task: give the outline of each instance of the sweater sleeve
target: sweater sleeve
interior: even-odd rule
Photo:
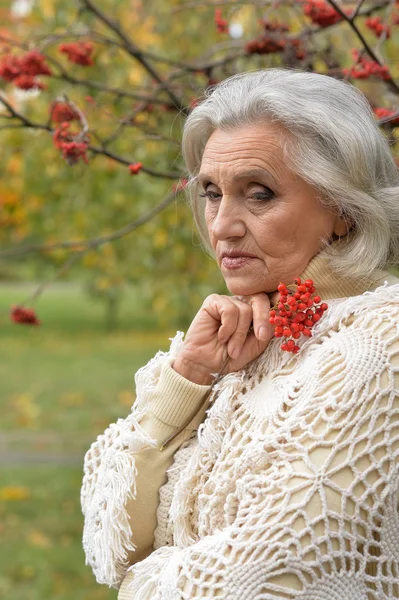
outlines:
[[[209,387],[195,384],[187,380],[174,371],[172,367],[177,345],[176,338],[169,353],[160,353],[136,374],[136,401],[129,416],[110,425],[91,446],[84,458],[84,474],[81,492],[81,504],[84,517],[83,544],[87,563],[91,566],[98,582],[107,584],[118,589],[129,565],[145,558],[153,550],[154,532],[157,525],[156,513],[159,501],[158,489],[166,482],[166,471],[173,461],[173,454],[190,436],[205,417],[206,404],[197,412]],[[191,414],[196,414],[188,426],[161,453],[158,448],[163,441],[181,427]]]
[[[388,314],[363,315],[340,322],[340,328],[331,330],[322,343],[309,344],[305,370],[299,369],[288,391],[285,410],[278,415],[279,427],[263,434],[248,452],[253,467],[238,479],[234,498],[229,498],[229,507],[236,507],[234,518],[226,519],[226,525],[187,547],[160,548],[142,562],[130,568],[117,600],[195,600],[212,597],[240,600],[244,598],[263,598],[267,600],[330,600],[334,598],[350,598],[354,600],[391,600],[399,597],[398,543],[399,533],[398,491],[399,487],[399,310],[398,306],[387,309]]]

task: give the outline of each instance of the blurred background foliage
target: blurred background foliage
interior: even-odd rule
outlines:
[[[177,328],[185,329],[207,294],[226,291],[214,261],[203,252],[183,193],[176,193],[171,205],[133,233],[88,252],[47,286],[34,302],[42,326],[21,328],[9,321],[9,307],[33,296],[40,283],[55,277],[72,252],[64,249],[0,258],[0,399],[3,417],[0,426],[1,469],[0,482],[0,596],[10,600],[111,600],[118,593],[96,583],[90,569],[85,566],[81,542],[82,526],[79,498],[84,450],[110,423],[128,414],[134,401],[134,373],[159,349],[166,350]],[[14,47],[4,38],[44,50],[68,76],[47,77],[45,91],[22,91],[1,81],[0,93],[32,121],[50,126],[51,102],[64,95],[82,110],[89,124],[92,144],[109,152],[90,154],[89,163],[68,164],[54,146],[50,130],[30,128],[3,128],[5,111],[0,107],[0,250],[30,244],[49,244],[110,234],[155,207],[186,175],[179,148],[185,111],[173,105],[164,91],[152,101],[154,82],[145,69],[115,44],[116,37],[89,12],[79,11],[82,4],[68,0],[0,0],[0,57]],[[333,75],[352,65],[351,48],[359,48],[359,40],[347,23],[319,30],[304,16],[301,2],[184,2],[180,0],[96,0],[95,5],[120,23],[139,48],[158,57],[152,61],[163,78],[173,77],[172,90],[190,108],[206,87],[236,72],[286,64]],[[292,35],[304,32],[302,42],[307,51],[301,60],[289,52],[263,55],[246,53],[245,44],[261,35],[260,18],[288,23]],[[88,31],[93,28],[111,41],[107,45],[94,40],[94,64],[89,68],[70,63],[56,50],[60,41],[90,38]],[[359,17],[358,29],[388,66],[394,79],[398,77],[399,26],[382,45]],[[355,81],[375,107],[397,108],[397,93],[380,79]],[[215,6],[221,7],[230,27],[222,34],[214,23]],[[127,164],[139,162],[161,175],[130,174]],[[382,1],[374,14],[390,19],[394,3]],[[384,129],[396,156],[396,128]],[[201,72],[185,68],[186,63],[201,67]],[[119,89],[117,94],[103,88]]]

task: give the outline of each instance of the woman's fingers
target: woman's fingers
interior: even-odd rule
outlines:
[[[218,340],[220,344],[227,344],[227,350],[230,357],[234,359],[239,356],[246,341],[251,324],[253,325],[254,334],[257,339],[262,342],[268,341],[272,336],[272,328],[269,322],[269,316],[270,304],[268,296],[262,292],[251,296],[241,297],[231,296],[212,295],[208,298],[204,307],[213,318],[220,321],[220,325],[218,329]]]
[[[238,314],[237,325],[228,342],[227,347],[228,354],[233,358],[237,358],[240,354],[247,337],[253,318],[253,313],[251,305],[235,299],[233,297],[233,301],[237,308]]]
[[[270,311],[270,301],[267,294],[257,294],[251,297],[251,303],[253,314],[253,327],[255,335],[260,341],[265,341],[270,339],[274,330],[269,321]]]

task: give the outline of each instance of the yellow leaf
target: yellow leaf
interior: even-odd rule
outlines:
[[[160,248],[165,247],[168,241],[168,235],[166,230],[162,229],[158,229],[155,234],[153,240],[153,244],[155,248]]]
[[[21,426],[29,427],[30,426],[35,425],[40,414],[40,409],[35,403],[33,398],[30,394],[26,393],[21,394],[12,396],[11,401],[11,405],[14,410],[16,414],[15,419],[17,423]]]
[[[84,256],[82,261],[84,266],[87,267],[91,267],[95,266],[98,262],[99,258],[97,254],[93,252],[90,252]]]
[[[0,500],[7,501],[17,501],[26,500],[30,498],[30,490],[26,486],[11,485],[7,486],[0,487]]]
[[[85,399],[84,395],[80,392],[76,391],[74,392],[68,392],[62,395],[61,396],[59,400],[59,404],[64,407],[70,407],[79,406],[83,404]]]
[[[130,408],[133,404],[135,400],[136,396],[135,395],[132,391],[128,390],[121,390],[118,394],[118,401],[124,406],[126,406]]]
[[[31,530],[26,537],[27,540],[31,545],[42,548],[49,548],[53,545],[49,537],[43,532],[39,530]]]

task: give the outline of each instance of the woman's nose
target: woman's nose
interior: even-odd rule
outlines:
[[[214,237],[221,241],[232,237],[243,237],[246,232],[246,225],[239,205],[231,200],[224,196],[218,205],[217,212],[211,223],[211,231]]]

